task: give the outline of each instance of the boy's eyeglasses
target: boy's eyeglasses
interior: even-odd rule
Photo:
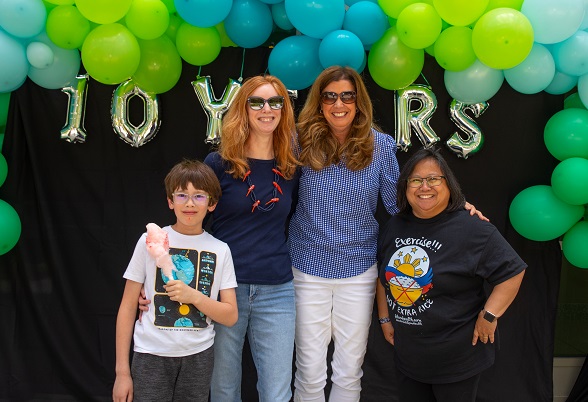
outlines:
[[[443,176],[429,176],[431,177],[422,178],[416,177],[407,179],[408,185],[409,187],[414,188],[418,188],[422,186],[425,181],[429,187],[433,187],[438,186],[442,183],[442,179],[446,178]]]
[[[354,103],[356,100],[356,91],[345,91],[338,94],[334,92],[326,91],[321,93],[321,97],[322,103],[329,105],[335,104],[339,97],[343,103],[348,104]]]
[[[263,109],[266,102],[272,110],[278,110],[282,108],[284,104],[284,96],[275,96],[268,98],[270,99],[265,99],[261,97],[256,96],[252,96],[247,99],[247,101],[251,109],[257,111]]]
[[[172,193],[174,203],[179,204],[186,204],[190,199],[194,204],[201,205],[207,205],[209,200],[210,196],[206,194],[199,193],[191,195],[184,193]]]

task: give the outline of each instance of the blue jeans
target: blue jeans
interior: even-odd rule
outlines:
[[[259,402],[289,402],[291,395],[292,367],[295,329],[295,304],[293,282],[277,285],[260,285],[239,283],[236,291],[239,317],[237,322],[232,328],[215,323],[214,364],[211,388],[211,402],[241,402],[242,352],[246,334],[247,335],[258,376],[257,388],[259,395]]]

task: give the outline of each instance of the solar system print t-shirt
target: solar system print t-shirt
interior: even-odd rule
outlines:
[[[485,302],[484,281],[494,286],[525,270],[526,265],[493,225],[463,211],[444,212],[431,219],[420,219],[410,215],[398,215],[391,218],[382,231],[379,244],[379,278],[385,289],[390,318],[394,329],[396,367],[409,377],[426,383],[447,383],[459,381],[472,377],[493,364],[496,344],[478,342],[476,346],[472,346],[473,331],[478,314],[483,308]]]

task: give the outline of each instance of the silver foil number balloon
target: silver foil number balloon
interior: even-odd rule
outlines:
[[[140,147],[155,137],[161,125],[159,117],[159,108],[158,95],[144,91],[131,80],[128,80],[117,87],[113,94],[111,109],[112,122],[114,130],[122,140],[134,147]],[[144,114],[142,123],[138,126],[133,125],[129,120],[129,102],[133,96],[138,96],[143,102],[144,108],[143,110]]]
[[[396,130],[395,135],[398,148],[406,152],[411,145],[411,127],[417,135],[419,139],[424,147],[430,147],[440,140],[429,124],[430,119],[437,107],[437,100],[435,95],[429,87],[421,85],[412,85],[397,91],[395,99],[396,107]],[[419,104],[418,108],[413,110],[412,105],[413,101]]]
[[[64,126],[60,131],[62,139],[72,143],[84,143],[87,135],[84,126],[84,119],[87,94],[87,83],[89,75],[78,75],[71,85],[63,88],[60,90],[68,95],[68,113],[66,117],[66,122]]]
[[[466,111],[470,111],[476,118],[482,115],[489,106],[487,102],[482,102],[474,104],[466,104],[453,98],[449,110],[451,120],[456,124],[458,128],[466,134],[466,139],[462,138],[457,132],[453,133],[446,143],[450,150],[459,156],[467,159],[470,154],[474,154],[482,148],[484,140],[483,134],[475,121],[466,114]]]
[[[205,142],[211,144],[217,144],[220,142],[222,133],[222,118],[224,114],[229,108],[237,93],[241,87],[241,82],[236,80],[230,79],[228,84],[220,99],[215,98],[210,81],[210,76],[203,77],[199,76],[192,83],[194,90],[208,118],[207,135]]]

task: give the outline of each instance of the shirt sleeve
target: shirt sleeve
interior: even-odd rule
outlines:
[[[490,236],[483,252],[478,268],[478,274],[486,279],[488,283],[494,286],[503,282],[518,274],[527,268],[527,264],[523,261],[509,243],[502,236],[499,232],[495,229]]]
[[[380,192],[384,206],[389,214],[393,215],[398,212],[396,201],[397,183],[399,175],[399,167],[396,155],[397,146],[393,138],[389,135],[381,134],[384,138],[380,152],[382,159],[382,168],[380,174]]]
[[[146,247],[146,232],[140,238],[137,243],[131,259],[123,276],[126,279],[131,280],[135,282],[141,283],[145,283],[146,275],[145,267],[147,258],[149,258]]]

